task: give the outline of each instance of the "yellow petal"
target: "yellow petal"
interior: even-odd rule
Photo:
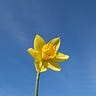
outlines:
[[[34,49],[39,51],[40,52],[41,52],[43,45],[46,44],[46,43],[42,37],[38,35],[37,34],[34,40]]]
[[[55,38],[48,42],[50,43],[54,46],[56,47],[56,52],[59,48],[60,44],[60,38],[58,37],[59,38]]]
[[[54,58],[55,62],[62,62],[68,59],[69,57],[69,56],[62,53],[58,53],[56,57]]]
[[[55,71],[60,71],[61,69],[59,65],[52,61],[50,61],[48,65],[48,69],[49,68]]]
[[[43,61],[35,60],[34,64],[35,64],[36,71],[39,72],[43,72],[47,71],[48,68],[41,62]]]
[[[35,59],[41,60],[41,56],[39,52],[38,51],[31,48],[30,48],[27,50],[30,55]]]

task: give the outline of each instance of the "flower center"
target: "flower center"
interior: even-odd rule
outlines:
[[[45,60],[53,59],[56,55],[56,47],[51,44],[45,44],[42,49],[42,58]]]

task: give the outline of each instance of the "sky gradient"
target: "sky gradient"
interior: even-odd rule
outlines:
[[[40,81],[39,92],[39,96],[96,96],[96,1],[94,0],[0,0],[0,96],[33,96],[34,92],[35,82],[36,71],[33,63],[34,61],[32,57],[26,52],[29,47],[33,47],[33,41],[36,34],[38,34],[44,38],[46,42],[47,42],[52,39],[59,36],[61,40],[61,45],[59,51],[67,54],[70,56],[69,60],[62,63],[59,63],[62,69],[60,72],[55,72],[51,70],[48,70],[48,71],[41,74]]]

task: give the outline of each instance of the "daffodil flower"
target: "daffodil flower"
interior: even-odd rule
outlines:
[[[59,36],[58,38],[55,38],[51,40],[47,43],[46,43],[42,37],[38,35],[37,34],[34,40],[34,49],[32,48],[30,48],[27,50],[30,55],[35,59],[34,63],[37,73],[36,79],[35,92],[34,96],[38,96],[38,88],[39,84],[40,72],[48,71],[46,70],[49,68],[55,71],[60,71],[61,69],[59,65],[56,63],[61,62],[62,62],[68,59],[69,57],[69,56],[59,52],[58,51],[60,44],[60,40]]]
[[[47,71],[48,67],[49,68],[55,71],[60,71],[61,69],[59,65],[56,63],[61,62],[62,62],[68,59],[69,57],[69,56],[59,52],[58,51],[60,44],[60,38],[58,37],[59,38],[55,38],[51,40],[47,43],[45,41],[41,36],[37,35],[36,36],[34,40],[34,50],[33,48],[29,48],[28,51],[28,53],[36,60],[34,62],[36,70],[38,73],[42,72]]]

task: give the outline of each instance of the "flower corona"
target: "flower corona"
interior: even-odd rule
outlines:
[[[51,44],[45,44],[42,49],[42,58],[45,60],[53,59],[56,55],[56,47]]]

